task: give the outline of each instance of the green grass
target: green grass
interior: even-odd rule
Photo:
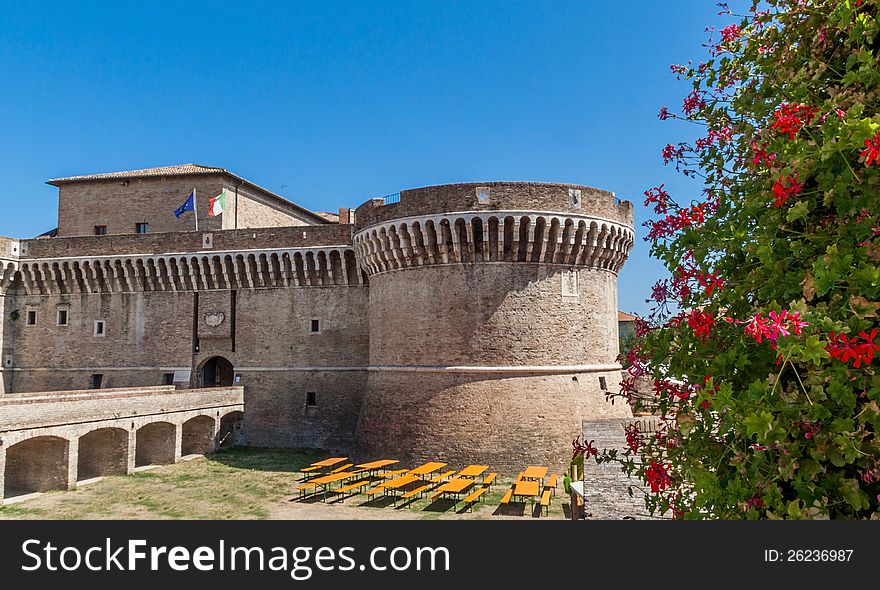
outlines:
[[[235,448],[211,455],[202,460],[183,462],[125,476],[112,476],[74,491],[46,493],[37,498],[16,504],[0,507],[0,518],[33,519],[266,519],[281,507],[293,518],[297,517],[298,502],[290,502],[299,479],[294,474],[304,467],[327,456],[327,452],[308,450]],[[346,498],[343,506],[356,509],[354,513],[347,511],[348,517],[394,518],[404,516],[430,520],[453,516],[460,518],[488,518],[496,512],[501,498],[512,482],[500,477],[491,491],[483,495],[483,501],[474,504],[472,513],[463,513],[464,502],[434,501],[424,497],[406,504],[402,500],[394,507],[389,499],[370,500],[362,495]],[[327,503],[314,502],[311,517],[332,518],[339,502],[335,494],[329,494]],[[563,517],[561,485],[551,505],[550,517]],[[532,517],[532,506],[528,503],[523,511],[522,505],[511,505],[509,512]]]

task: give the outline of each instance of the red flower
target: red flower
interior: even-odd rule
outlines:
[[[759,147],[753,143],[752,148],[753,154],[752,165],[764,164],[769,168],[771,167],[776,158],[776,154],[772,153],[768,154],[764,147]]]
[[[803,183],[798,183],[799,175],[796,173],[794,177],[790,176],[778,179],[774,184],[772,189],[775,200],[774,204],[776,208],[781,207],[787,200],[791,196],[799,194],[803,186]]]
[[[659,214],[664,214],[668,211],[668,207],[670,202],[670,194],[662,188],[666,185],[662,184],[658,187],[652,188],[644,192],[646,199],[643,205],[647,206],[652,203],[655,203],[654,211]]]
[[[680,145],[677,147],[671,144],[667,144],[662,151],[662,156],[665,164],[667,164],[673,160],[683,158],[684,148]]]
[[[864,143],[867,148],[860,153],[861,157],[865,158],[865,165],[869,166],[875,163],[880,165],[880,132],[878,132],[873,139],[866,139]]]
[[[636,424],[630,424],[625,427],[626,441],[629,448],[633,453],[637,453],[643,442],[643,437]]]
[[[880,351],[880,345],[873,343],[878,331],[876,328],[869,333],[863,331],[849,340],[845,335],[832,332],[829,335],[829,342],[826,348],[831,357],[846,363],[852,359],[854,368],[859,368],[863,363],[867,365],[872,363],[875,353]],[[860,337],[865,342],[857,342]]]
[[[683,105],[683,112],[689,115],[705,107],[705,101],[701,93],[694,89],[685,99]]]
[[[705,341],[715,324],[715,320],[710,312],[704,312],[697,309],[692,310],[687,319],[688,326],[692,328],[696,337],[701,341]]]
[[[784,135],[788,135],[790,139],[794,139],[803,126],[811,122],[818,112],[818,109],[805,105],[782,104],[778,110],[773,113],[775,120],[771,127]]]
[[[704,287],[707,296],[711,296],[714,290],[722,291],[724,284],[724,280],[715,273],[702,273],[697,276],[697,279],[700,285]]]
[[[739,26],[735,24],[731,24],[724,28],[721,32],[722,38],[722,42],[730,42],[735,40],[739,38],[741,34],[741,30]]]
[[[670,114],[667,107],[666,106],[662,106],[659,113],[658,114],[658,118],[661,120],[665,120],[671,117],[675,119],[675,115]]]
[[[653,493],[657,494],[667,488],[672,482],[672,480],[668,473],[667,468],[659,463],[655,460],[652,460],[645,472],[645,477]]]

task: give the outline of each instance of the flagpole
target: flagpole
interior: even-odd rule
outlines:
[[[198,224],[198,220],[197,199],[196,190],[194,187],[193,192],[193,208],[195,220],[195,231],[197,232],[199,231]]]

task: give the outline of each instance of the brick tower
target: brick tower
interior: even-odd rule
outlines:
[[[356,453],[365,457],[391,456],[410,461],[440,459],[459,466],[475,460],[510,472],[530,463],[562,468],[570,458],[571,442],[581,431],[582,419],[631,416],[628,405],[606,403],[604,394],[619,383],[617,319],[617,275],[633,245],[633,207],[605,190],[566,184],[511,182],[435,186],[403,191],[398,198],[374,199],[357,208],[354,245],[358,261],[369,277],[369,371],[355,439]]]

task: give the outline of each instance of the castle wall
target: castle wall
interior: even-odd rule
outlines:
[[[224,185],[221,175],[148,178],[124,180],[119,179],[62,184],[59,188],[58,237],[87,236],[94,235],[95,226],[106,225],[108,235],[135,233],[135,223],[147,222],[151,233],[189,231],[194,229],[193,212],[186,212],[179,220],[172,214],[187,198],[193,189],[197,190],[199,223],[200,230],[219,230],[222,226],[222,219],[208,216],[208,198],[219,195]]]
[[[19,311],[18,318],[12,324],[12,334],[15,342],[12,384],[14,391],[47,391],[63,389],[88,389],[92,374],[103,374],[102,387],[125,387],[161,385],[163,374],[190,368],[193,356],[193,334],[194,294],[185,292],[89,293],[46,296],[19,294],[7,297],[7,306]],[[105,321],[105,335],[95,335],[95,321]],[[59,310],[66,310],[68,325],[61,326],[57,323]],[[37,312],[36,325],[27,325],[27,315],[31,311]]]
[[[354,246],[370,281],[370,372],[355,441],[357,457],[394,456],[412,462],[436,458],[457,466],[479,461],[511,474],[531,463],[562,470],[570,458],[571,446],[587,417],[631,417],[630,408],[605,402],[605,393],[620,382],[616,312],[617,275],[633,243],[631,204],[618,202],[611,193],[587,187],[541,183],[489,183],[435,187],[402,192],[398,203],[373,200],[358,208]]]
[[[239,182],[238,227],[286,222],[286,227],[205,230],[27,240],[16,255],[3,260],[0,240],[0,348],[13,363],[3,370],[5,392],[88,388],[93,374],[103,374],[102,387],[158,386],[169,372],[184,379],[177,386],[196,388],[228,380],[244,388],[244,426],[248,445],[334,449],[367,459],[392,456],[408,463],[438,458],[456,466],[481,461],[510,474],[530,463],[563,469],[583,420],[629,417],[629,407],[607,403],[604,396],[619,383],[616,277],[633,244],[632,207],[606,191],[574,185],[542,183],[490,183],[451,185],[402,191],[399,202],[369,201],[356,210],[356,224],[293,225],[311,220],[270,206],[250,185]],[[176,459],[183,448],[198,448],[202,423],[174,422],[174,431],[158,426],[139,432],[141,455]],[[90,233],[97,220],[97,201],[68,214]],[[95,456],[114,446],[111,432],[91,440]],[[165,217],[182,202],[167,178],[161,183],[175,199]],[[67,311],[68,326],[57,325],[60,309]],[[97,320],[106,322],[104,336],[94,333]],[[37,311],[36,326],[27,325],[28,311]],[[222,222],[227,227],[236,211],[228,210]],[[163,209],[167,203],[152,199],[149,207]],[[145,183],[129,184],[146,195]]]
[[[188,197],[194,188],[197,194],[196,212],[199,217],[199,231],[313,225],[318,221],[303,210],[268,193],[241,182],[234,181],[224,174],[197,175],[84,181],[59,184],[59,237],[94,236],[96,225],[106,226],[108,235],[133,234],[137,223],[149,223],[149,233],[160,233],[190,231],[195,229],[194,212],[185,212],[179,220],[172,214]],[[227,208],[219,217],[209,217],[209,199],[218,196],[225,187],[233,197],[227,204]]]
[[[277,200],[266,196],[255,190],[227,181],[224,187],[233,195],[238,194],[237,199],[232,199],[223,215],[222,224],[224,229],[237,229],[314,225],[314,221],[302,215],[293,207],[280,204]]]

